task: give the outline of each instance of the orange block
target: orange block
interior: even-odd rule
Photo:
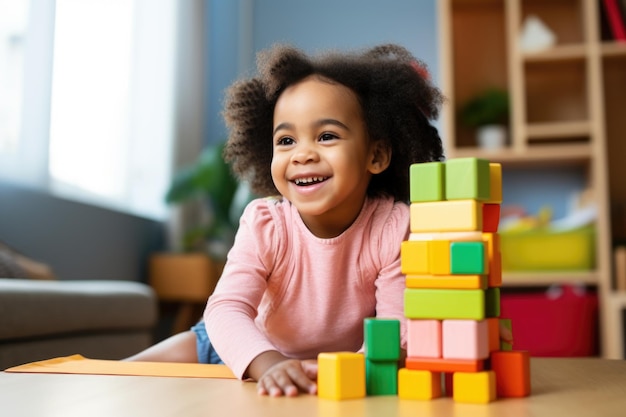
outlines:
[[[500,350],[500,339],[499,318],[488,318],[486,319],[488,327],[488,334],[489,352],[492,352]]]
[[[511,397],[524,397],[530,395],[531,390],[530,375],[530,356],[528,351],[499,351],[491,353],[491,365],[492,369],[496,374],[496,381],[497,395],[504,398]]]
[[[488,284],[487,279],[487,275],[406,275],[406,288],[429,288],[452,289],[486,289]]]
[[[483,233],[482,238],[486,245],[489,269],[488,283],[489,287],[500,287],[502,284],[502,270],[501,263],[500,240],[500,235],[496,233]]]
[[[484,370],[484,360],[466,360],[448,359],[434,358],[412,357],[407,357],[405,365],[407,369],[422,370],[426,370],[436,372],[476,372]]]

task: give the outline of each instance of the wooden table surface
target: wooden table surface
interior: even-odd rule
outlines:
[[[380,417],[397,416],[417,417],[436,416],[502,417],[543,416],[591,416],[595,417],[626,416],[626,361],[608,360],[592,358],[574,359],[532,358],[531,362],[532,396],[522,399],[504,399],[485,405],[455,403],[449,397],[428,401],[401,400],[394,396],[367,397],[361,400],[334,401],[319,399],[315,396],[304,395],[294,398],[273,398],[257,396],[255,384],[236,380],[122,376],[11,373],[0,372],[0,415],[10,417],[47,417],[148,416],[152,417],[239,416],[303,417],[362,416]]]

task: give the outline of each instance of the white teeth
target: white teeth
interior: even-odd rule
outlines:
[[[327,177],[310,177],[306,178],[299,178],[294,180],[295,184],[298,185],[306,185],[324,181]]]

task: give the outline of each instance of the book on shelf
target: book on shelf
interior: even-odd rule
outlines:
[[[603,20],[606,20],[612,36],[612,39],[622,42],[626,42],[626,4],[624,4],[623,0],[601,0],[601,12],[603,15]]]

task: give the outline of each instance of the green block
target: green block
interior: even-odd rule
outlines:
[[[365,318],[364,323],[365,353],[366,359],[381,361],[385,361],[390,360],[395,361],[399,360],[400,354],[400,322],[396,319],[370,318]]]
[[[486,272],[484,242],[451,242],[450,247],[450,270],[452,274],[485,274]]]
[[[485,290],[451,289],[418,289],[406,288],[404,294],[404,299],[405,317],[412,319],[460,319],[481,320],[485,318]]]
[[[488,160],[476,158],[458,158],[445,161],[445,195],[447,200],[473,199],[481,201],[490,200],[490,168]]]
[[[485,292],[486,317],[500,317],[500,288],[496,287],[489,287]]]
[[[512,337],[512,321],[511,319],[507,319],[501,318],[500,320],[499,318],[500,327],[504,327],[504,328],[508,329]],[[513,350],[513,347],[511,342],[505,341],[501,336],[500,341],[500,350],[505,351],[509,351]]]
[[[444,163],[440,162],[430,162],[426,163],[415,163],[410,166],[410,202],[416,202],[440,201],[445,200],[445,172]]]
[[[367,395],[397,395],[397,385],[398,365],[397,361],[374,361],[366,358],[366,391]]]

